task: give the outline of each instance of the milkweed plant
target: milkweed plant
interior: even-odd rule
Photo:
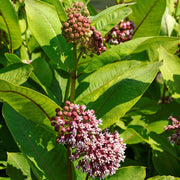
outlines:
[[[180,179],[180,123],[179,119],[180,111],[180,17],[180,1],[170,0],[120,0],[112,1],[110,6],[105,1],[75,0],[0,0],[0,106],[1,110],[0,121],[0,179],[61,180],[83,180],[100,179],[115,180],[126,179],[149,180]]]

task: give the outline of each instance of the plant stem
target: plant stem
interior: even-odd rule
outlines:
[[[69,74],[69,78],[67,84],[65,97],[65,101],[68,97],[70,84],[71,84],[71,88],[70,101],[72,103],[74,103],[75,95],[76,79],[76,75],[78,60],[80,57],[77,58],[77,47],[74,43],[73,47],[74,55],[74,68],[72,74]],[[68,180],[73,180],[72,169],[72,162],[70,158],[71,158],[72,154],[72,147],[70,146],[68,146]]]
[[[164,84],[163,89],[162,100],[162,104],[166,103],[165,102],[165,98],[166,88],[165,81]]]
[[[64,100],[64,104],[68,98],[69,94],[70,86],[71,79],[71,75],[69,73],[69,75],[66,87],[65,95]]]
[[[72,74],[72,78],[71,91],[70,101],[73,103],[75,98],[75,94],[76,80],[76,73],[78,60],[77,57],[77,49],[75,48],[77,48],[75,44],[73,45],[74,57],[74,69]]]
[[[72,147],[70,146],[69,145],[67,149],[68,151],[68,180],[73,180],[72,169],[72,162],[70,158],[72,155]]]
[[[85,180],[88,180],[89,175],[87,173],[86,178]]]

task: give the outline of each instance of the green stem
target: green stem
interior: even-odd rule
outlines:
[[[86,178],[85,180],[88,180],[89,175],[87,173]]]
[[[73,103],[74,103],[75,95],[76,80],[76,73],[78,61],[79,57],[77,60],[77,48],[75,44],[73,45],[74,55],[74,69],[72,74],[72,78],[71,91],[70,101]]]
[[[72,147],[70,146],[68,146],[68,180],[73,180],[72,169],[72,162],[70,158],[72,155]]]
[[[74,103],[75,95],[76,79],[76,75],[78,60],[80,57],[77,58],[77,47],[74,43],[73,47],[74,55],[74,68],[72,74],[69,74],[69,77],[66,90],[67,90],[65,97],[65,99],[68,98],[70,83],[71,81],[71,87],[70,102]],[[70,158],[72,155],[72,147],[70,146],[68,146],[68,180],[73,180],[72,169],[72,162]]]
[[[71,75],[69,73],[69,76],[66,87],[65,95],[64,100],[64,104],[66,101],[67,99],[68,101],[70,87],[71,79]]]
[[[164,84],[163,89],[162,100],[162,104],[166,103],[165,102],[165,98],[166,88],[165,81]]]
[[[175,12],[174,16],[177,21],[176,17],[177,18],[176,16],[178,7],[179,1],[180,0],[177,0],[177,4],[175,10]]]

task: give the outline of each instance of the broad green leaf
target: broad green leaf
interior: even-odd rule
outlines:
[[[28,161],[34,173],[38,179],[44,179],[53,180],[60,179],[67,180],[67,161],[66,150],[63,146],[56,143],[56,136],[49,132],[45,129],[39,126],[38,123],[33,122],[25,118],[19,114],[7,104],[3,104],[3,115],[8,126],[14,138],[20,149],[28,159]]]
[[[21,60],[17,55],[9,53],[6,53],[4,54],[7,59],[9,62],[10,63],[18,63],[23,62]]]
[[[180,178],[172,176],[156,176],[152,177],[147,179],[148,180],[180,180]]]
[[[156,102],[152,100],[151,99],[146,97],[142,97],[135,105],[128,113],[128,116],[136,115],[140,114],[144,114],[148,115],[153,114],[157,112],[159,108]]]
[[[153,151],[152,159],[153,161],[154,166],[159,175],[171,175],[179,177],[180,175],[179,168],[180,170],[180,160],[175,159],[178,157],[175,158],[173,157],[172,156],[168,151],[161,152],[157,151]],[[161,162],[166,162],[164,163]]]
[[[58,102],[57,100],[50,90],[45,86],[44,86],[34,73],[35,72],[31,72],[30,77],[33,81],[34,81],[39,85],[41,86],[39,87],[43,87],[42,88],[49,97],[56,102]],[[9,63],[18,63],[22,62],[20,58],[14,54],[6,53],[5,52],[5,57],[8,59]]]
[[[49,66],[47,62],[42,58],[37,58],[39,59],[36,59],[31,63],[34,68],[34,71],[33,71],[36,75],[39,80],[47,87],[50,87],[53,77],[53,75],[52,71]]]
[[[123,167],[118,170],[114,175],[107,178],[109,180],[126,180],[124,179],[129,180],[144,180],[146,175],[146,168],[141,166],[126,166],[128,167]]]
[[[34,0],[27,0],[25,1],[28,23],[33,35],[48,56],[55,65],[53,66],[60,68],[66,69],[67,68],[67,63],[63,64],[65,60],[69,60],[72,65],[72,51],[70,51],[72,46],[70,43],[68,46],[65,40],[61,35],[61,24],[58,17],[57,13],[55,9],[52,5],[42,2]]]
[[[21,36],[21,31],[19,25],[18,18],[14,8],[10,0],[0,0],[0,11],[2,15],[2,18],[4,22],[6,28],[6,32],[8,33],[10,44],[10,49],[12,50],[16,49],[20,46],[22,41]]]
[[[96,30],[100,31],[103,37],[106,33],[107,33],[116,25],[122,20],[129,15],[132,11],[129,7],[125,7],[128,5],[122,4],[118,5],[116,5],[108,8],[101,12],[95,16],[94,17],[91,21],[91,25],[94,26],[95,26]]]
[[[161,27],[161,35],[163,35],[170,36],[174,28],[175,23],[176,25],[176,19],[175,21],[174,17],[173,17],[169,14],[169,10],[167,7],[163,17]]]
[[[53,0],[54,5],[58,14],[60,20],[62,24],[67,21],[67,16],[61,1],[57,0]]]
[[[180,61],[178,57],[166,51],[165,49],[161,48],[159,49],[160,59],[163,60],[163,64],[160,70],[167,86],[169,90],[172,95],[173,98],[179,103],[180,103]]]
[[[29,120],[30,120],[50,131],[51,133],[55,133],[53,129],[50,124],[50,121],[51,117],[55,115],[55,110],[58,106],[58,105],[46,96],[39,93],[35,91],[25,87],[17,86],[9,82],[0,79],[0,99],[1,99],[6,102],[11,106],[19,113],[25,117]]]
[[[31,65],[19,63],[15,63],[17,64],[13,64],[6,67],[0,70],[0,78],[18,85],[22,84],[27,80],[31,73],[33,69],[33,67]]]
[[[127,144],[135,144],[143,142],[142,138],[140,137],[135,133],[129,129],[126,129],[122,134],[121,132],[120,137],[123,138],[123,142]]]
[[[126,112],[130,110],[133,105],[137,102],[146,90],[157,74],[158,70],[159,63],[149,63],[132,60],[133,61],[123,61],[107,65],[101,68],[97,71],[93,73],[83,80],[80,83],[76,91],[77,94],[76,103],[82,104],[86,104],[89,108],[93,108],[97,112],[98,116],[103,119],[103,128],[104,128],[116,122],[122,117],[124,116]]]
[[[129,20],[134,21],[136,27],[135,29],[135,33],[133,37],[134,38],[146,36],[158,36],[160,32],[161,25],[161,21],[165,10],[166,5],[166,1],[164,0],[154,0],[148,1],[150,0],[144,0],[142,3],[142,0],[137,0],[135,5],[133,6],[132,7],[132,11],[133,13],[129,16]]]
[[[30,166],[27,160],[23,154],[21,153],[7,153],[8,157],[7,164],[8,162],[6,173],[7,171],[7,175],[13,179],[16,177],[19,180],[30,180],[32,179],[31,176]]]
[[[124,58],[125,58],[133,53],[136,53],[141,52],[150,48],[151,47],[155,47],[152,52],[152,54],[155,54],[153,59],[156,60],[156,58],[158,58],[157,48],[158,48],[161,46],[173,52],[176,52],[178,41],[179,43],[179,38],[167,37],[141,37],[143,38],[139,38],[131,40],[113,47],[109,49],[105,52],[98,56],[92,59],[92,61],[87,63],[87,66],[85,70],[84,71],[88,73],[93,71],[107,64],[115,62]]]
[[[159,120],[161,121],[156,121],[149,124],[148,125],[146,128],[147,128],[149,132],[154,132],[158,134],[160,134],[164,132],[164,127],[167,126],[169,121],[167,120]]]

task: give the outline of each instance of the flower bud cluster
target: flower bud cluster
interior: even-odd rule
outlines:
[[[169,125],[165,127],[165,130],[171,131],[175,131],[169,138],[170,142],[173,143],[177,142],[177,145],[180,145],[180,123],[177,119],[172,117],[171,115],[169,118],[172,122],[172,125]]]
[[[91,22],[88,18],[83,16],[79,13],[69,14],[69,19],[63,24],[62,29],[62,35],[66,38],[67,42],[70,42],[74,44],[78,44],[83,45],[87,43],[92,34],[92,30],[91,32],[90,27]]]
[[[117,25],[107,34],[105,38],[106,40],[106,42],[108,42],[113,45],[117,45],[126,41],[131,40],[134,33],[134,29],[135,27],[134,22],[128,20],[130,19],[126,18],[127,19],[123,20]]]
[[[104,39],[102,38],[101,33],[95,30],[95,27],[91,26],[92,36],[91,36],[89,41],[88,44],[87,49],[91,52],[96,54],[99,55],[103,52],[106,51],[106,48],[103,43]]]
[[[74,152],[71,158],[73,160],[80,159],[76,167],[87,174],[92,177],[96,176],[104,179],[108,175],[113,175],[120,166],[120,162],[124,161],[125,157],[124,152],[125,154],[126,145],[124,144],[122,139],[119,139],[119,133],[115,132],[114,134],[108,133],[107,129],[103,131],[98,127],[102,123],[102,119],[97,119],[94,110],[86,110],[86,106],[82,105],[81,106],[73,104],[66,100],[66,104],[62,111],[60,109],[56,109],[56,117],[51,117],[51,125],[54,126],[55,131],[58,133],[57,139],[57,143],[67,144],[73,148],[75,148]]]
[[[89,110],[85,111],[86,107],[87,106],[81,105],[82,106],[72,104],[68,101],[66,101],[66,106],[64,107],[64,111],[60,111],[60,109],[56,109],[56,117],[53,117],[51,121],[51,125],[55,126],[55,131],[57,131],[59,135],[57,138],[57,143],[67,144],[73,147],[77,147],[79,143],[83,144],[84,142],[80,141],[91,134],[97,134],[102,130],[97,126],[101,125],[101,119],[97,120],[97,119],[94,113],[94,110]]]
[[[178,0],[174,1],[174,8],[178,7],[177,6],[178,1],[176,1]]]
[[[176,54],[180,59],[180,43],[178,43],[178,51],[177,49]]]
[[[82,8],[82,13],[81,11],[82,16],[87,17],[89,17],[89,12],[86,5],[85,7],[83,2],[74,2],[76,3],[72,4],[73,5],[69,8],[65,10],[67,15],[69,16],[70,14],[79,13],[80,13],[80,12]]]
[[[6,47],[8,43],[9,45],[9,42],[6,32],[0,29],[0,48],[4,47],[5,45]]]

